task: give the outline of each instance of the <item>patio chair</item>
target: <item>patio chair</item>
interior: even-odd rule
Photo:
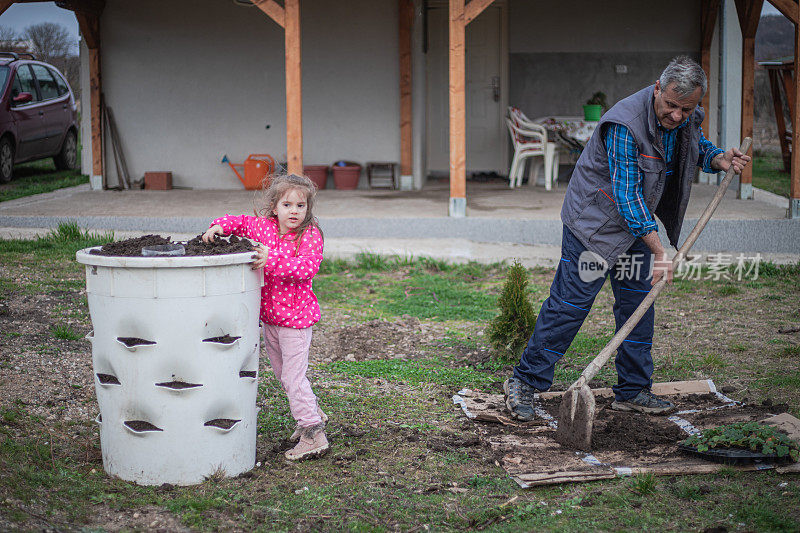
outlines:
[[[509,186],[513,188],[521,185],[525,159],[542,155],[544,166],[545,189],[552,190],[554,163],[558,164],[556,156],[556,146],[554,142],[548,142],[547,132],[544,126],[527,121],[523,114],[514,112],[515,108],[511,107],[506,121],[514,148],[514,155],[509,173]],[[537,166],[532,165],[529,181],[530,185],[535,183]]]

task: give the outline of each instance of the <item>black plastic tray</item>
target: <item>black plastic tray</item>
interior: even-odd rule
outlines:
[[[711,448],[706,451],[698,451],[696,447],[686,445],[682,444],[678,444],[679,450],[702,458],[711,461],[731,465],[735,465],[750,464],[760,462],[779,464],[792,462],[791,456],[779,457],[774,454],[764,454],[743,449],[737,448]]]

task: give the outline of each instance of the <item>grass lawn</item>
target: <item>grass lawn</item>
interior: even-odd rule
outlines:
[[[782,157],[779,155],[756,155],[753,160],[753,186],[788,198],[790,193],[790,174],[784,171]]]
[[[339,530],[366,531],[402,530],[583,531],[702,530],[715,527],[733,531],[797,531],[800,527],[800,487],[797,475],[727,470],[714,475],[675,477],[642,476],[522,490],[505,475],[491,449],[479,442],[476,426],[452,405],[451,396],[463,386],[496,392],[510,371],[509,363],[490,358],[483,329],[495,314],[505,266],[451,265],[440,261],[388,259],[365,255],[353,262],[326,260],[314,283],[324,314],[316,328],[310,377],[321,405],[332,418],[327,430],[333,449],[322,459],[292,465],[283,458],[281,444],[294,428],[286,399],[263,354],[260,369],[257,469],[235,479],[211,479],[194,487],[142,487],[105,476],[97,427],[92,421],[98,412],[91,366],[91,346],[82,337],[91,330],[86,297],[84,267],[74,261],[75,250],[110,239],[62,226],[57,234],[34,241],[0,240],[0,529],[105,530]],[[728,395],[743,401],[787,403],[792,414],[800,416],[800,333],[793,331],[800,320],[800,268],[765,265],[757,279],[678,281],[663,293],[657,305],[655,351],[656,381],[710,378],[735,390]],[[585,325],[556,372],[556,385],[565,386],[576,377],[613,334],[612,295],[606,283]],[[530,269],[529,296],[536,311],[547,296],[553,269]],[[615,376],[610,363],[597,378],[613,385]]]
[[[52,191],[63,188],[84,184],[89,182],[88,176],[81,174],[79,169],[62,171],[57,170],[51,158],[15,165],[13,179],[8,183],[0,184],[0,202]],[[77,155],[80,162],[80,148]]]

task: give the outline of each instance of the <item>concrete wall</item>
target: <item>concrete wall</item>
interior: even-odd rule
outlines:
[[[699,60],[700,21],[700,3],[693,0],[676,0],[667,4],[634,2],[627,0],[612,0],[601,2],[590,0],[564,0],[557,2],[533,2],[522,0],[510,0],[510,104],[518,106],[531,118],[546,115],[582,115],[582,104],[597,91],[605,92],[610,105],[643,87],[653,83],[671,58],[679,54],[687,54]],[[625,72],[617,72],[618,64]]]
[[[198,188],[240,188],[240,183],[227,165],[219,164],[223,154],[238,163],[251,153],[271,153],[278,161],[286,159],[284,31],[257,8],[239,6],[230,1],[208,0],[127,1],[108,0],[101,21],[103,91],[108,105],[113,109],[131,176],[135,179],[152,170],[172,170],[174,185]],[[356,161],[399,161],[399,82],[397,37],[397,3],[393,0],[356,0],[345,2],[303,0],[301,18],[303,75],[304,164],[329,164],[341,158]],[[85,118],[83,127],[84,171],[90,171],[90,129]],[[84,64],[82,109],[89,109],[88,74]],[[113,160],[107,155],[106,168],[111,186],[116,183]]]

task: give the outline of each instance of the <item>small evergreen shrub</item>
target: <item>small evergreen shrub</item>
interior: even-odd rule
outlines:
[[[509,268],[506,280],[501,294],[497,301],[501,313],[491,321],[487,329],[487,336],[496,355],[505,360],[512,362],[516,361],[519,357],[533,331],[537,316],[527,296],[528,275],[527,270],[516,260]]]

